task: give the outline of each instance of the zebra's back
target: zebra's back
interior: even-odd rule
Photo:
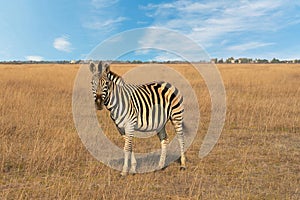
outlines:
[[[178,121],[182,121],[184,108],[183,107],[183,98],[178,89],[169,83],[165,82],[153,82],[143,85],[138,85],[131,95],[131,99],[136,110],[137,116],[137,124],[135,129],[139,131],[154,131],[159,130],[164,127],[169,118],[173,123],[176,119]]]

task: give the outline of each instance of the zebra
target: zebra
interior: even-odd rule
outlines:
[[[92,83],[92,91],[95,103],[96,110],[102,110],[104,106],[108,109],[111,118],[125,141],[124,148],[124,162],[121,174],[123,176],[128,175],[128,163],[130,157],[131,163],[131,167],[129,173],[136,174],[136,164],[137,164],[132,147],[132,140],[134,136],[134,131],[139,131],[143,133],[154,131],[160,139],[161,145],[161,153],[157,170],[165,168],[166,149],[169,142],[165,127],[168,120],[172,122],[176,132],[180,148],[181,157],[180,158],[181,164],[180,169],[182,170],[186,169],[186,159],[184,153],[183,113],[184,115],[183,97],[177,88],[166,82],[154,82],[140,85],[126,84],[122,77],[111,71],[109,63],[100,61],[97,67],[92,61],[89,65],[89,68],[93,75],[91,83]]]

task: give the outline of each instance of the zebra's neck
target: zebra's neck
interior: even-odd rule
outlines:
[[[109,81],[108,94],[107,98],[105,99],[104,104],[106,106],[108,110],[112,112],[113,111],[118,108],[118,94],[124,95],[120,94],[123,93],[123,88],[125,85],[125,83],[122,77],[113,72],[110,71],[107,75]]]
[[[108,90],[108,97],[104,103],[104,104],[109,111],[110,111],[110,115],[113,120],[118,127],[123,127],[122,123],[124,118],[131,108],[128,106],[128,102],[130,102],[130,93],[131,89],[125,83],[122,79],[115,79],[116,82],[112,81],[110,82],[110,86]]]
[[[131,96],[138,87],[137,85],[127,84],[126,83],[121,76],[120,76],[115,73],[110,71],[107,75],[108,78],[110,82],[109,85],[108,94],[108,98],[104,103],[104,104],[109,111],[111,116],[114,120],[117,125],[120,123],[117,119],[122,119],[122,115],[123,117],[130,111],[128,110],[133,109],[128,105],[130,104]]]
[[[122,77],[111,71],[110,71],[107,76],[109,80],[118,85],[123,86],[125,85],[125,83]]]

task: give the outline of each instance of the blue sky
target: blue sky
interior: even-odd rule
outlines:
[[[43,1],[25,0],[21,1],[12,0],[8,1],[0,1],[0,24],[1,28],[0,37],[0,60],[61,60],[84,59],[86,55],[101,42],[114,35],[127,30],[146,27],[166,28],[180,32],[193,40],[204,48],[210,57],[226,58],[232,56],[236,58],[242,57],[261,58],[300,59],[300,2],[296,0],[204,0],[196,1],[192,0],[170,1],[142,1],[132,0],[128,1],[114,0],[93,0],[83,1],[75,0],[71,1],[61,0]],[[134,53],[124,57],[126,59],[154,59],[161,60],[172,59],[172,55],[160,51],[156,56],[146,55],[147,51],[143,55]]]

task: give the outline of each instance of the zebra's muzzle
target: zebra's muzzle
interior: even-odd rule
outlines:
[[[95,104],[95,108],[98,110],[102,110],[103,108],[103,102],[99,97],[97,100],[96,98]]]

